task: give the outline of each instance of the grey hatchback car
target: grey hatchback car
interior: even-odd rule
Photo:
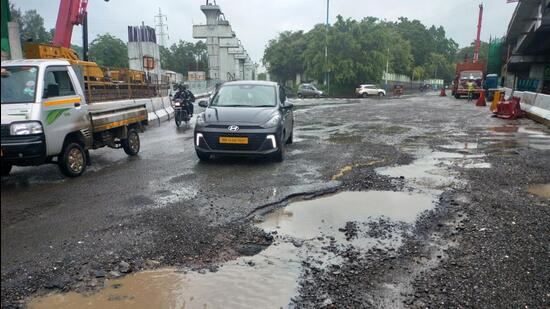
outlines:
[[[211,159],[211,155],[262,156],[269,156],[280,162],[284,160],[285,144],[293,143],[293,105],[286,100],[286,95],[283,88],[274,82],[256,81],[237,81],[224,83],[211,98],[209,102],[204,100],[199,102],[199,106],[204,107],[204,112],[198,114],[194,132],[194,141],[196,153],[199,159],[203,161]]]
[[[298,98],[313,97],[319,98],[324,96],[324,92],[319,90],[312,84],[300,84],[297,93]]]

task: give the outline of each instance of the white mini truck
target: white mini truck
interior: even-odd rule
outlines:
[[[109,101],[87,104],[84,89],[84,83],[77,67],[72,67],[66,60],[20,60],[2,61],[1,68],[1,168],[2,176],[8,175],[14,165],[20,166],[39,165],[49,163],[57,163],[62,173],[70,177],[76,177],[84,172],[89,161],[89,149],[95,149],[106,146],[113,148],[123,148],[128,155],[136,155],[140,149],[140,142],[138,132],[142,132],[142,126],[147,124],[147,112],[145,104],[132,100]]]

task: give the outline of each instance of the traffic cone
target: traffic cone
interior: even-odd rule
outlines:
[[[438,96],[443,97],[447,96],[446,93],[445,89],[446,88],[442,87],[440,93],[441,94]]]
[[[480,95],[476,103],[476,106],[486,106],[486,101],[484,92],[483,90],[480,94]]]

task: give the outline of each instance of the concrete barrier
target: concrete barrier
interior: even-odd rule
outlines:
[[[515,91],[513,96],[519,97],[523,100],[520,101],[521,109],[526,113],[528,117],[536,121],[544,124],[550,127],[550,95],[543,94],[530,92],[521,92]]]
[[[537,107],[550,111],[550,95],[541,94],[537,94],[535,99],[534,101],[534,105]]]
[[[163,106],[166,111],[167,112],[170,119],[174,117],[174,112],[175,112],[172,106],[171,102],[170,97],[166,96],[164,97],[162,97]]]
[[[148,119],[149,125],[157,124],[160,125],[160,120],[156,113],[151,99],[136,99],[135,102],[145,104],[148,112]]]
[[[168,121],[170,117],[169,116],[167,112],[164,108],[162,98],[160,97],[155,97],[151,99],[155,114],[157,115],[160,121],[161,122]]]

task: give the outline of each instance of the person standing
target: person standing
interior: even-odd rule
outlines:
[[[467,83],[468,98],[468,102],[472,101],[473,99],[473,93],[475,88],[474,83],[472,80],[469,80]]]

